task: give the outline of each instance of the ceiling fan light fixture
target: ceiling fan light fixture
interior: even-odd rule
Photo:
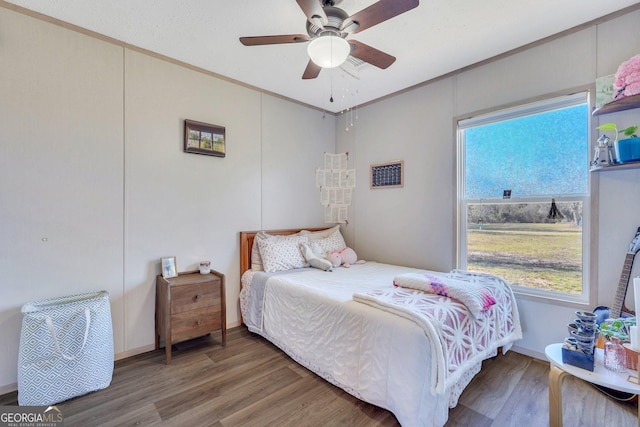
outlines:
[[[342,65],[346,60],[350,53],[351,48],[348,42],[343,38],[332,34],[327,35],[322,35],[312,40],[308,45],[307,51],[312,61],[321,68],[333,68]]]

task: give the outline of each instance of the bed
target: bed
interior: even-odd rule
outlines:
[[[374,262],[367,262],[325,271],[315,268],[291,266],[284,245],[292,251],[302,242],[311,242],[316,252],[331,246],[345,244],[337,227],[327,229],[297,229],[240,232],[241,284],[240,301],[242,320],[251,332],[261,335],[283,350],[294,360],[326,380],[362,400],[392,411],[402,426],[443,426],[447,420],[449,409],[455,406],[462,391],[480,370],[483,360],[495,356],[500,348],[505,353],[522,335],[516,302],[510,287],[496,276],[473,274],[457,270],[447,273],[435,272]],[[480,311],[470,303],[464,304],[455,299],[418,289],[393,285],[396,280],[423,275],[434,281],[442,279],[443,283],[458,283],[491,293],[494,303]],[[275,269],[269,257],[279,262],[286,258],[287,262]],[[264,241],[277,246],[274,253]]]

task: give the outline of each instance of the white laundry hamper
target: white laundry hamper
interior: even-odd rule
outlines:
[[[55,404],[71,398],[108,387],[112,378],[114,362],[113,337],[109,299],[107,291],[100,291],[37,301],[25,304],[22,308],[23,317],[18,362],[18,404],[26,406],[41,406]]]

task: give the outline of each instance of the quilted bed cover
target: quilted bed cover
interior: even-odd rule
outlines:
[[[393,288],[393,278],[399,274],[426,271],[379,263],[369,262],[328,272],[314,269],[289,270],[286,274],[246,272],[242,277],[243,285],[240,300],[243,318],[250,331],[260,334],[279,347],[300,364],[360,399],[391,411],[403,426],[443,426],[447,420],[449,408],[455,406],[462,391],[480,370],[482,360],[495,355],[499,346],[505,351],[522,336],[517,307],[510,287],[505,284],[500,291],[500,280],[490,282],[498,296],[498,303],[476,320],[463,304],[443,296]],[[394,300],[399,298],[398,292],[409,294],[402,304],[410,305],[418,301],[433,317],[428,328],[438,335],[426,333],[423,314],[409,315],[406,307],[393,308]],[[366,298],[359,298],[360,302],[354,300],[354,294],[371,296],[369,304]],[[428,272],[435,275],[446,275],[451,273]]]

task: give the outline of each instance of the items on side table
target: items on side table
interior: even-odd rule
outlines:
[[[627,354],[625,349],[622,345],[620,339],[616,337],[612,337],[605,345],[604,350],[604,366],[608,369],[614,372],[625,372],[627,368]]]
[[[596,314],[585,311],[576,311],[577,320],[567,326],[571,337],[565,339],[562,352],[563,363],[570,364],[591,371],[594,369],[594,350],[596,345],[598,330],[596,323]]]
[[[570,337],[564,340],[562,352],[564,363],[592,371],[594,366],[594,349],[598,347],[604,349],[604,365],[607,369],[617,372],[622,372],[629,368],[637,368],[637,353],[623,343],[629,343],[630,329],[635,327],[635,318],[631,317],[618,319],[610,318],[597,325],[596,319],[597,315],[591,312],[577,310],[574,322],[567,325]]]
[[[203,261],[201,261],[199,265],[199,270],[200,274],[209,274],[211,270],[211,262],[207,260]]]

